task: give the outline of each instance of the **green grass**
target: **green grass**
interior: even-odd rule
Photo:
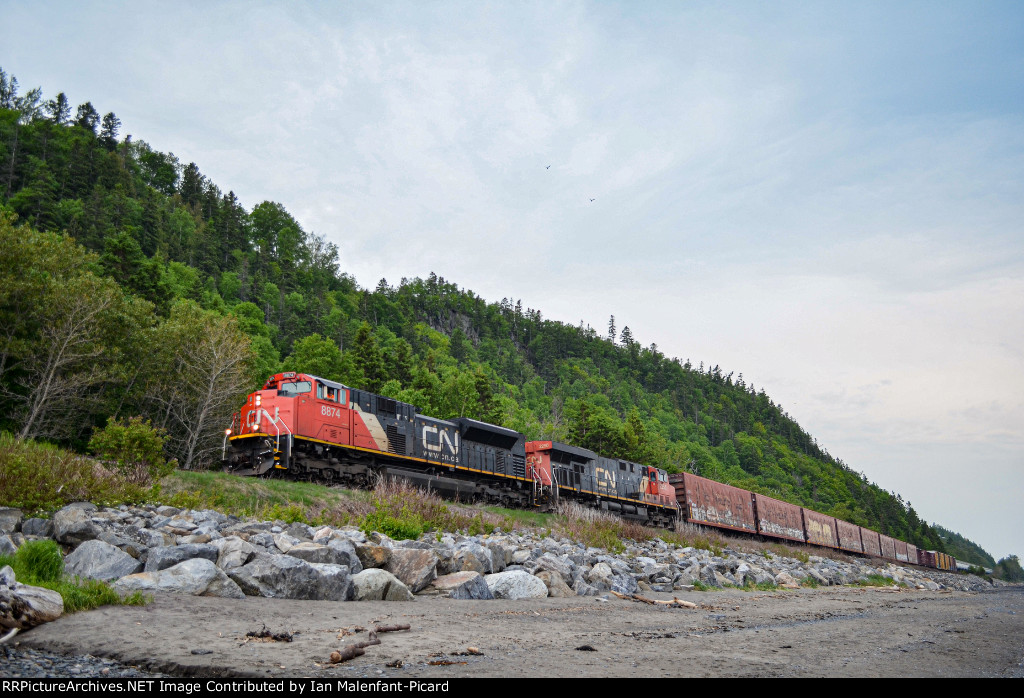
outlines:
[[[864,587],[890,587],[898,584],[896,581],[880,574],[871,574],[865,579],[861,579],[854,582],[854,585]],[[902,583],[898,583],[899,586],[905,587],[906,585]]]
[[[811,588],[815,589],[820,587],[820,583],[815,577],[811,576],[807,576],[800,581],[800,585],[804,587]]]
[[[58,592],[63,600],[66,614],[107,605],[144,605],[148,600],[138,591],[123,598],[107,584],[98,580],[72,578],[65,575],[63,561],[59,547],[53,540],[28,541],[18,549],[13,556],[0,556],[0,567],[10,565],[14,571],[16,580],[26,585],[43,587]]]
[[[278,520],[288,523],[298,521],[312,525],[355,525],[375,509],[368,493],[327,488],[321,485],[277,479],[247,478],[219,472],[176,471],[161,481],[162,502],[179,508],[200,509],[212,509],[241,517],[251,517],[266,520]]]

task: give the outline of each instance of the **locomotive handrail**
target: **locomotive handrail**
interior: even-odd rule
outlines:
[[[267,417],[268,422],[274,426],[276,431],[276,441],[275,448],[279,453],[280,449],[280,440],[281,430],[278,423],[283,424],[288,435],[290,436],[291,432],[286,421],[282,419],[279,415],[275,417],[271,417],[270,413],[266,409],[262,408],[256,412],[261,413]]]

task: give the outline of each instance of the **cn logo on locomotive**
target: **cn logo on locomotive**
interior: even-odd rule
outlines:
[[[458,455],[458,433],[455,434],[455,442],[453,443],[448,433],[440,430],[436,427],[428,425],[424,425],[422,432],[422,440],[424,449],[437,453],[442,453],[446,444],[449,452],[453,455]],[[428,441],[428,433],[433,434],[433,438]]]

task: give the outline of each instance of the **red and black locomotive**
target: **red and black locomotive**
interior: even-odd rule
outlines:
[[[587,449],[552,441],[527,441],[524,435],[511,429],[466,418],[444,420],[421,414],[415,406],[308,374],[288,372],[273,375],[260,390],[250,394],[225,434],[224,461],[229,472],[252,476],[281,476],[357,486],[369,486],[377,473],[400,477],[445,496],[506,506],[554,509],[560,500],[569,500],[649,524],[670,527],[681,521],[944,569],[955,570],[956,561],[948,555],[916,549],[913,545],[809,509],[686,473],[669,476],[665,470],[625,460],[608,458]]]
[[[670,527],[679,511],[666,472],[649,466],[603,458],[590,451],[555,442],[526,442],[524,435],[509,429],[467,418],[444,420],[421,414],[415,406],[307,374],[288,372],[271,376],[262,389],[250,395],[225,434],[224,462],[230,471],[242,475],[265,476],[279,475],[359,486],[368,485],[375,473],[397,476],[450,497],[516,507],[553,508],[562,497],[569,497],[630,518]]]

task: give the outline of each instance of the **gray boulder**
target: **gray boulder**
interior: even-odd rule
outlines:
[[[461,571],[439,577],[432,581],[430,587],[430,592],[456,599],[466,599],[489,600],[494,598],[483,576],[474,571]]]
[[[31,518],[22,522],[21,527],[22,533],[27,536],[46,537],[52,537],[54,532],[53,521],[49,519],[35,518]]]
[[[432,550],[397,548],[392,550],[390,558],[385,569],[405,584],[413,593],[417,593],[428,586],[437,576],[437,567],[438,557]]]
[[[365,569],[352,577],[354,599],[358,601],[369,600],[402,601],[410,601],[415,599],[409,588],[393,575],[385,570],[377,568]]]
[[[519,549],[513,552],[511,559],[512,560],[506,564],[514,564],[521,565],[532,559],[531,551],[527,549]]]
[[[249,535],[248,540],[249,543],[255,546],[259,546],[268,551],[278,552],[280,550],[275,546],[274,534],[267,532],[257,532]]]
[[[494,568],[491,550],[477,543],[470,541],[463,541],[456,545],[450,564],[453,571],[475,571],[485,575],[491,573]]]
[[[0,534],[11,534],[17,531],[19,525],[22,521],[23,515],[19,508],[0,507]]]
[[[636,594],[639,590],[638,582],[632,575],[626,574],[614,574],[610,589],[613,591],[626,595]]]
[[[706,565],[700,569],[700,582],[711,587],[722,587],[723,583],[721,580],[722,576],[717,571],[713,565]]]
[[[5,630],[12,628],[26,629],[58,618],[64,611],[63,601],[59,593],[48,589],[17,583],[12,567],[6,566],[0,569],[0,629]]]
[[[585,579],[590,585],[599,590],[607,590],[612,588],[615,576],[610,566],[604,562],[599,562],[586,574]]]
[[[282,532],[273,536],[274,544],[276,545],[277,549],[284,553],[288,553],[291,549],[302,542],[301,540],[287,533]]]
[[[392,545],[388,547],[408,549],[430,550],[434,546],[429,542],[425,540],[417,540],[405,539],[407,540],[394,541]]]
[[[292,522],[285,530],[289,535],[300,540],[312,540],[314,532],[312,528],[306,524],[301,522]]]
[[[361,566],[365,569],[385,567],[391,555],[391,548],[385,546],[374,544],[360,544],[355,546],[356,553]]]
[[[347,557],[340,554],[328,546],[306,541],[304,541],[290,548],[286,554],[312,563],[327,564],[347,564]]]
[[[354,591],[349,568],[343,565],[324,563],[309,563],[319,575],[317,598],[322,600],[347,601],[352,599]]]
[[[92,513],[96,511],[95,505],[88,503],[76,503],[66,506],[54,514],[53,522],[55,539],[62,544],[74,546],[99,537],[101,530],[99,526],[91,520]]]
[[[600,594],[600,590],[593,586],[587,583],[583,577],[579,577],[572,585],[572,589],[577,596],[597,596]]]
[[[122,550],[137,559],[141,559],[147,548],[133,540],[118,535],[109,530],[102,530],[96,540],[100,540],[116,547]]]
[[[228,576],[235,581],[246,595],[273,598],[323,600],[337,593],[339,587],[333,571],[326,579],[317,566],[287,555],[276,555],[257,553],[250,562],[241,567],[226,571]]]
[[[114,546],[99,540],[87,540],[65,558],[65,571],[69,574],[84,578],[90,578],[108,582],[141,571],[143,563]]]
[[[327,546],[335,553],[336,559],[336,564],[343,564],[349,567],[351,574],[358,574],[364,567],[360,559],[355,545],[350,540],[343,538],[335,538],[327,541]]]
[[[216,560],[217,566],[226,571],[236,569],[245,565],[257,554],[256,547],[236,536],[229,537],[220,539],[212,543],[218,550],[218,556]]]
[[[548,596],[555,598],[566,598],[576,596],[576,592],[568,586],[563,578],[559,573],[548,570],[544,570],[534,575],[544,583],[548,590]]]
[[[501,573],[489,574],[485,578],[488,588],[496,599],[505,599],[514,600],[530,598],[546,598],[549,591],[542,580],[528,573],[521,571],[506,571]]]
[[[153,572],[173,567],[184,561],[197,558],[204,559],[216,564],[220,552],[215,545],[207,544],[188,544],[177,546],[154,548],[149,550],[144,570],[146,572]]]
[[[513,564],[513,556],[516,551],[516,548],[502,541],[488,541],[485,546],[490,550],[492,562],[495,572],[503,571],[508,565]]]
[[[536,569],[538,570],[555,572],[562,577],[563,582],[567,581],[572,579],[572,568],[570,564],[549,552],[544,554],[536,560]]]
[[[829,577],[824,574],[818,569],[814,568],[810,568],[807,572],[808,576],[816,580],[819,584],[827,586],[831,584]]]
[[[170,567],[159,570],[144,572],[123,577],[115,582],[113,588],[120,593],[145,592],[166,592],[186,594],[197,596],[207,596],[242,599],[245,595],[239,586],[208,558],[192,558]]]

